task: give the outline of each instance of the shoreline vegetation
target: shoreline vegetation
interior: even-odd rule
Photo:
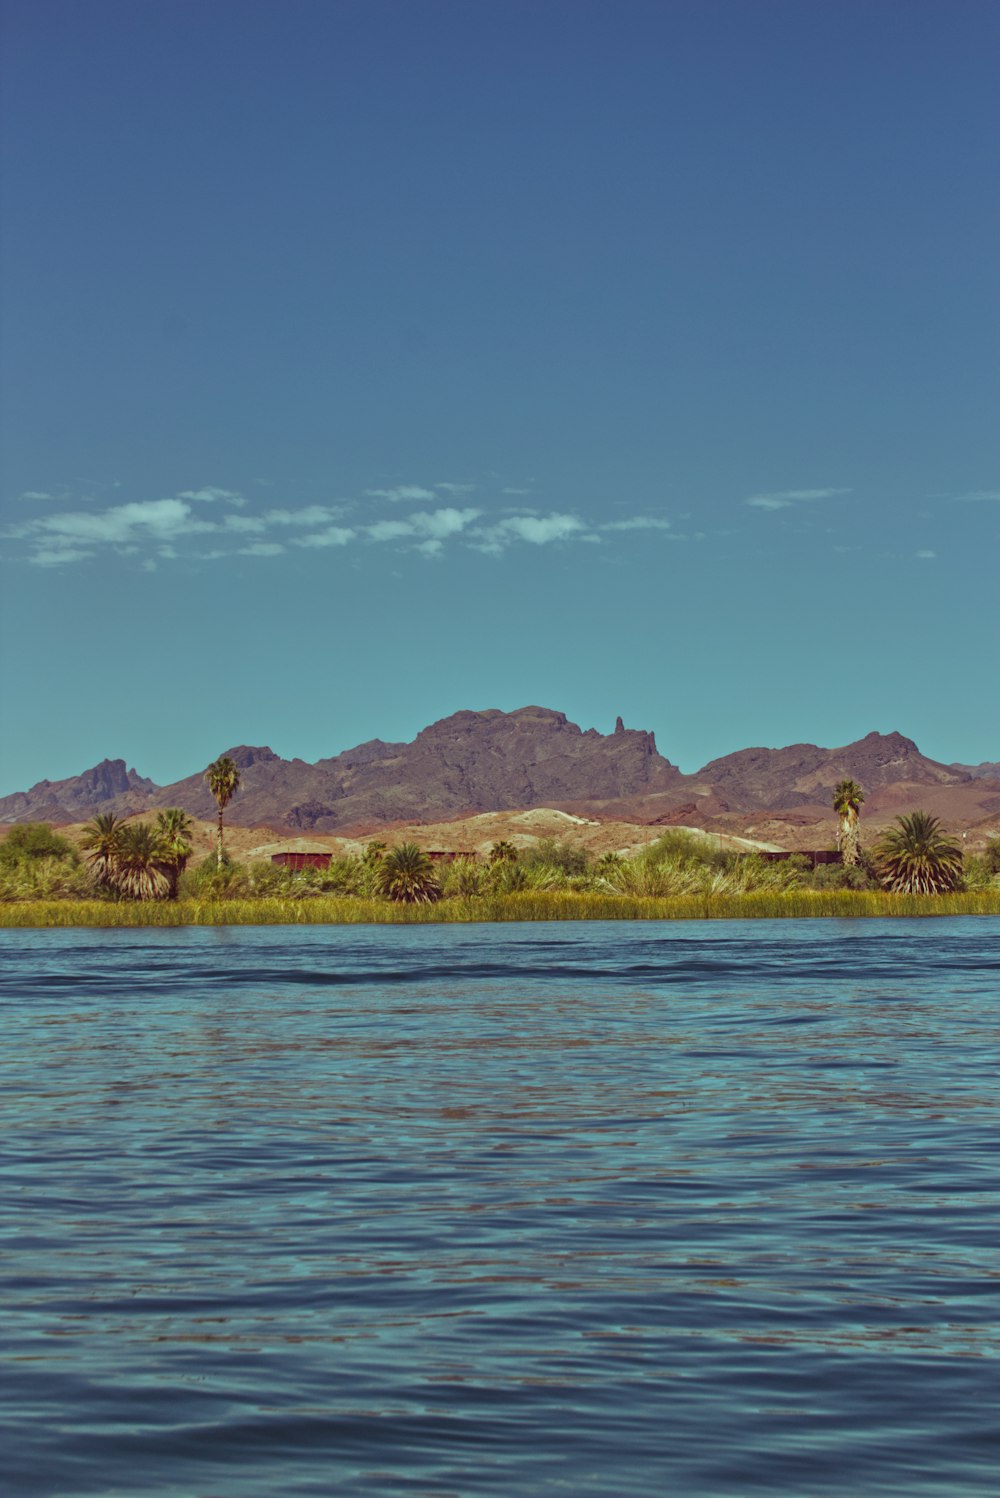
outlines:
[[[983,854],[965,856],[934,819],[919,812],[900,818],[869,855],[862,850],[857,833],[858,809],[865,796],[854,781],[839,785],[834,805],[841,819],[841,862],[816,862],[808,856],[725,851],[708,835],[673,827],[632,857],[610,852],[596,859],[578,846],[545,838],[521,849],[506,841],[495,842],[487,855],[433,859],[412,842],[391,847],[373,838],[362,853],[295,868],[261,860],[244,864],[228,858],[222,840],[222,795],[216,851],[189,870],[191,820],[177,808],[159,813],[155,821],[122,822],[111,815],[95,817],[75,845],[45,824],[16,824],[0,844],[0,927],[154,927],[297,924],[408,924],[575,920],[637,920],[1000,915],[1000,839],[991,840]]]
[[[0,904],[0,928],[85,927],[119,928],[248,925],[497,923],[523,921],[829,918],[1000,916],[1000,887],[937,895],[895,894],[883,891],[825,890],[748,891],[741,894],[695,894],[666,897],[617,895],[568,891],[534,891],[476,897],[456,896],[429,903],[405,903],[376,898],[341,896],[180,899],[169,902],[114,902],[80,899],[35,900]]]

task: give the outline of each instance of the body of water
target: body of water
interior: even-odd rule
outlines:
[[[984,919],[141,930],[2,931],[1,1466],[11,1494],[179,1498],[282,1498],[286,1495],[679,1495],[991,1495],[1000,1488],[1000,921]]]

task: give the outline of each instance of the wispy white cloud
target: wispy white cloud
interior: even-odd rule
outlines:
[[[952,496],[955,500],[962,502],[995,502],[1000,501],[1000,490],[983,490],[959,494]]]
[[[260,534],[266,530],[266,523],[264,519],[252,516],[228,514],[223,519],[222,526],[225,531],[234,533],[245,534],[253,533]]]
[[[38,536],[57,537],[67,541],[112,544],[124,544],[139,536],[156,539],[215,529],[214,524],[193,519],[190,506],[178,497],[157,500],[134,502],[110,508],[102,512],[70,512],[47,516],[31,523],[31,531]]]
[[[65,546],[41,546],[29,557],[29,561],[35,565],[44,566],[57,566],[77,562],[93,556],[93,551]]]
[[[528,496],[533,492],[528,488],[508,486],[501,489],[501,494],[508,496]]]
[[[636,516],[626,519],[603,523],[597,527],[601,532],[622,532],[648,530],[672,530],[672,524],[670,520],[664,518],[648,516]]]
[[[478,509],[468,508],[461,510],[447,506],[431,513],[419,512],[411,516],[412,523],[417,530],[432,539],[443,540],[456,535],[463,531],[474,521],[479,518],[482,512]]]
[[[176,559],[207,561],[237,556],[278,558],[292,546],[308,550],[389,544],[432,560],[459,546],[499,556],[517,544],[537,547],[571,542],[598,545],[617,534],[656,532],[679,539],[669,520],[655,513],[594,522],[570,511],[543,512],[527,506],[486,509],[481,505],[461,505],[460,497],[477,486],[441,481],[431,489],[416,485],[365,491],[366,497],[383,501],[370,506],[363,525],[353,521],[351,501],[264,509],[244,508],[240,492],[213,486],[185,490],[171,497],[43,514],[21,520],[4,532],[36,566],[58,566],[88,560],[106,551],[136,566],[152,567]],[[402,511],[390,509],[401,500],[435,502]],[[531,491],[507,487],[511,494],[525,494]],[[41,500],[42,490],[24,492]],[[211,537],[204,550],[197,543]]]
[[[583,523],[575,516],[568,514],[553,513],[547,516],[511,516],[501,523],[501,528],[514,537],[535,545],[543,545],[555,541],[564,540],[585,529]]]
[[[340,518],[344,513],[344,506],[309,505],[296,510],[284,509],[273,509],[266,512],[264,518],[268,525],[285,526],[302,526],[306,527],[322,525]]]
[[[427,550],[424,544],[427,539],[440,542],[459,534],[481,515],[481,511],[474,508],[460,510],[453,507],[445,507],[432,512],[415,512],[405,520],[382,520],[365,527],[365,533],[371,541],[380,542],[411,539],[420,543],[415,549],[424,550],[425,554],[437,554]]]
[[[196,490],[180,491],[178,496],[180,499],[206,503],[221,501],[236,505],[243,505],[245,501],[240,491],[232,491],[214,486],[205,486]]]
[[[355,539],[356,533],[354,529],[335,526],[331,526],[322,531],[299,537],[294,538],[294,545],[305,548],[321,548],[345,546]]]
[[[383,499],[392,502],[417,501],[433,501],[436,497],[433,491],[423,487],[414,485],[402,485],[393,488],[383,489],[369,489],[365,491],[367,497]]]
[[[937,554],[934,550],[926,549],[922,549],[915,552],[914,555],[917,559],[923,559],[927,560],[932,559],[936,559]]]
[[[53,496],[47,492],[31,490],[25,490],[17,497],[24,501],[49,501],[53,499]]]
[[[383,520],[363,528],[370,539],[377,542],[388,541],[410,537],[414,534],[413,527],[409,521]]]
[[[826,499],[852,493],[851,488],[817,488],[815,489],[794,489],[753,495],[745,501],[749,506],[771,511],[787,508],[798,503]]]
[[[273,557],[283,554],[286,549],[283,544],[271,542],[254,542],[247,546],[239,549],[238,555],[258,557]]]
[[[515,540],[535,545],[544,545],[573,538],[582,538],[582,533],[590,529],[577,517],[571,514],[553,513],[547,516],[512,515],[492,526],[482,527],[475,532],[473,543],[475,548],[490,555],[501,555]]]

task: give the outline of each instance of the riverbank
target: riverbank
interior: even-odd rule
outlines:
[[[81,927],[165,927],[229,925],[384,924],[388,925],[567,920],[631,920],[786,918],[862,918],[1000,915],[1000,888],[929,896],[895,895],[879,891],[829,890],[762,891],[725,895],[693,895],[658,898],[579,892],[531,892],[448,899],[421,905],[396,904],[383,899],[337,897],[183,900],[172,902],[121,902],[70,900],[12,902],[0,906],[0,928]]]

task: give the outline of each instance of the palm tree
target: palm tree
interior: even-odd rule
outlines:
[[[854,779],[844,779],[836,785],[833,795],[833,808],[840,819],[839,840],[843,865],[856,868],[861,864],[860,848],[859,809],[865,798],[862,788]]]
[[[205,774],[211,793],[218,804],[217,867],[221,869],[224,862],[223,822],[224,810],[240,787],[240,771],[230,756],[222,756],[208,767]]]
[[[490,850],[489,857],[490,864],[505,862],[516,862],[518,858],[518,851],[515,845],[510,841],[501,839],[493,844]]]
[[[157,834],[160,845],[161,862],[170,884],[169,898],[176,899],[179,879],[185,868],[192,851],[190,837],[192,824],[189,816],[181,808],[169,808],[157,815]]]
[[[162,858],[162,846],[158,832],[151,824],[139,822],[123,828],[115,859],[113,882],[124,895],[141,900],[166,898],[170,893],[171,883]]]
[[[122,837],[125,830],[122,818],[112,813],[99,813],[85,827],[81,844],[86,856],[85,860],[98,884],[109,888],[115,885],[115,870]]]
[[[375,881],[378,892],[397,902],[428,903],[440,896],[440,886],[430,858],[415,844],[405,843],[386,852],[379,863]]]
[[[939,819],[922,811],[917,811],[907,816],[896,817],[896,826],[886,831],[876,853],[879,876],[883,884],[892,892],[933,894],[958,889],[962,880],[962,855],[960,847],[951,841],[941,828]]]

